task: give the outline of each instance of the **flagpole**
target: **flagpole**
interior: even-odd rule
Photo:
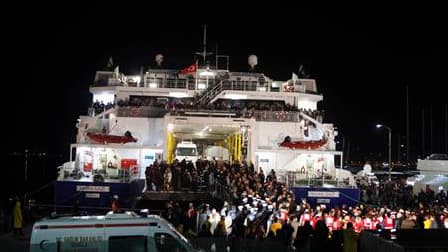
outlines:
[[[138,83],[138,86],[141,87],[144,85],[144,77],[143,70],[143,66],[141,66],[140,69],[140,76],[141,80],[140,78],[140,83]]]
[[[448,104],[445,104],[445,153],[448,153]]]
[[[410,147],[411,143],[410,142],[410,126],[409,119],[410,121],[409,114],[409,88],[407,84],[406,87],[406,163],[409,164],[410,156]]]
[[[198,68],[198,60],[196,60],[195,64],[196,64],[195,79],[195,91],[199,90],[198,89],[198,80],[197,76]]]
[[[425,147],[425,125],[424,120],[425,116],[424,107],[422,110],[422,158],[424,158],[426,154]]]
[[[433,144],[434,146],[433,139],[433,108],[431,103],[430,108],[430,154],[432,154],[434,150],[433,149]]]
[[[207,27],[205,23],[204,28],[203,44],[203,63],[205,66],[206,60],[206,35]]]

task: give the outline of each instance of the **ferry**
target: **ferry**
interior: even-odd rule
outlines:
[[[70,160],[60,167],[59,176],[55,184],[55,203],[59,205],[71,205],[75,202],[85,205],[106,206],[113,195],[118,195],[125,204],[132,206],[133,199],[145,190],[145,169],[157,161],[172,164],[176,158],[176,145],[187,141],[197,146],[197,157],[213,159],[218,157],[206,157],[205,153],[208,148],[216,146],[226,149],[228,162],[251,162],[257,170],[274,171],[281,180],[293,187],[304,183],[308,186],[355,187],[354,179],[348,171],[342,169],[343,152],[336,150],[335,139],[338,133],[333,123],[324,121],[323,112],[317,108],[324,96],[318,91],[316,80],[293,72],[290,79],[274,80],[266,73],[257,71],[258,59],[256,55],[248,55],[248,72],[230,71],[228,56],[207,53],[206,39],[204,34],[204,48],[200,56],[185,64],[184,69],[172,69],[164,64],[162,54],[157,54],[153,65],[136,76],[119,71],[119,66],[109,65],[106,70],[97,71],[90,87],[92,106],[86,115],[81,115],[77,122],[77,140],[70,147]],[[314,193],[314,195],[328,195],[325,193]]]
[[[413,186],[413,190],[414,194],[418,194],[422,190],[426,190],[427,186],[437,194],[440,190],[447,190],[448,186],[448,154],[438,153],[434,153],[423,159],[417,159],[417,169],[419,172],[419,174],[414,176],[407,179],[407,183]]]

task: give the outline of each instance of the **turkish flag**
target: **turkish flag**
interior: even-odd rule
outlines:
[[[197,71],[197,65],[195,64],[193,64],[181,70],[181,73],[185,75],[193,73]]]

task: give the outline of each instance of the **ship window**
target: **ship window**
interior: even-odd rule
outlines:
[[[111,252],[124,252],[122,251],[131,252],[146,252],[147,250],[147,240],[146,236],[113,236],[109,237],[108,247],[108,251]]]

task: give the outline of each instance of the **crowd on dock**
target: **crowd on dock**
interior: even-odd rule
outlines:
[[[345,237],[341,234],[353,231],[354,236],[362,231],[378,232],[385,230],[391,232],[397,229],[438,229],[448,228],[448,221],[447,196],[444,190],[436,192],[427,187],[417,195],[412,195],[412,187],[399,182],[387,182],[379,185],[373,184],[360,187],[362,197],[356,206],[341,206],[330,208],[323,205],[311,206],[305,199],[297,201],[294,194],[283,184],[279,182],[274,171],[266,173],[261,169],[255,169],[253,165],[245,162],[239,163],[234,163],[199,160],[196,165],[180,162],[173,165],[175,169],[184,170],[193,174],[199,174],[208,186],[217,183],[227,188],[226,200],[223,206],[212,206],[205,204],[196,206],[191,203],[187,208],[183,208],[176,202],[170,202],[164,216],[186,235],[192,235],[204,237],[219,237],[282,241],[294,247],[302,247],[311,242],[315,246],[329,246],[334,242],[340,242]],[[162,185],[161,178],[155,188],[171,188],[171,186]],[[149,169],[149,180],[152,184],[151,170],[155,172],[159,167],[155,169]]]

